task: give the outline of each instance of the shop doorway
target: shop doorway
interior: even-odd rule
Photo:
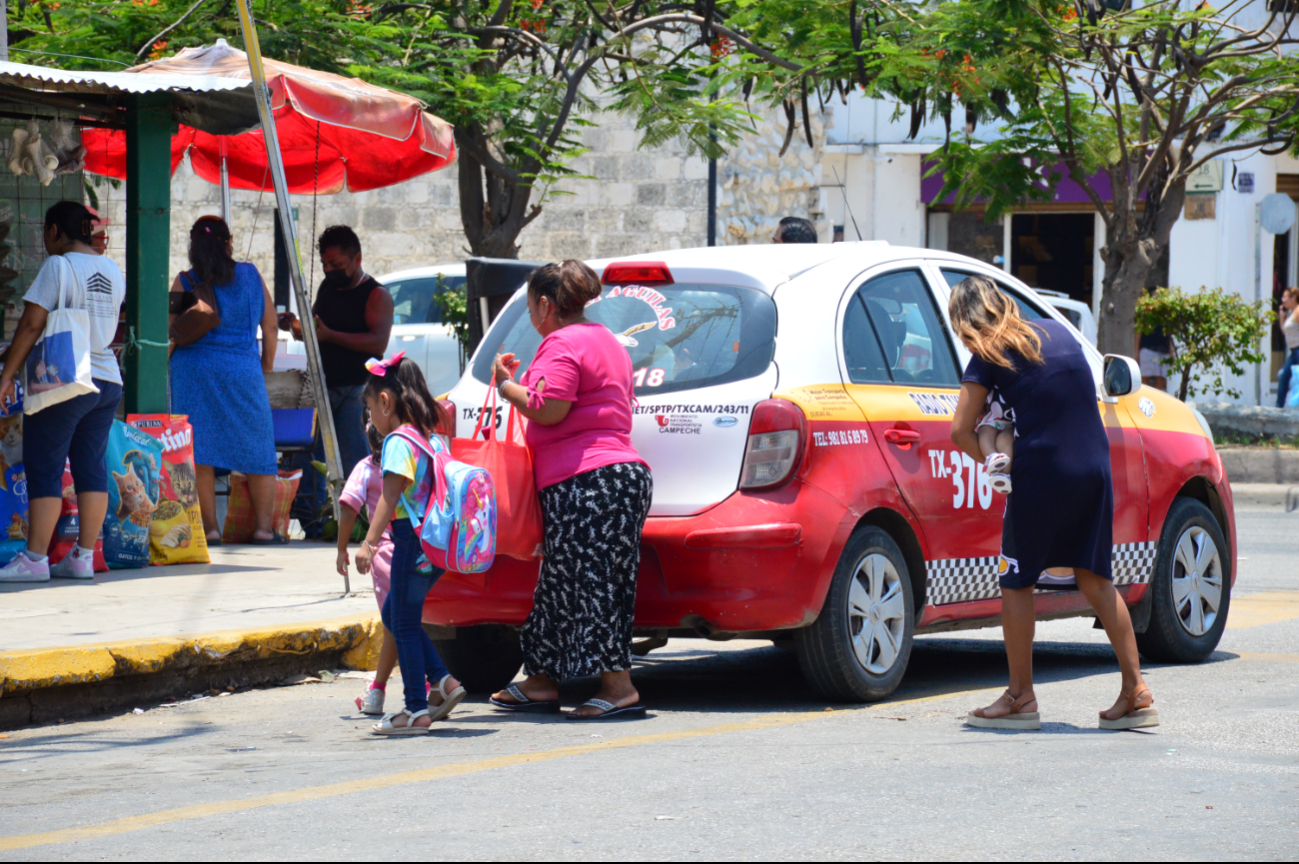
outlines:
[[[1012,215],[1010,243],[1011,274],[1031,287],[1060,292],[1093,308],[1094,277],[1093,254],[1095,239],[1095,216],[1091,213],[1029,213]]]

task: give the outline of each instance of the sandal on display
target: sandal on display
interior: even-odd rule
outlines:
[[[430,715],[428,708],[412,713],[405,710],[384,715],[380,722],[372,727],[372,732],[377,735],[392,736],[401,736],[424,735],[430,733],[431,725],[427,727],[414,725],[418,717]],[[403,725],[399,726],[393,724],[393,719],[403,716],[407,719]]]
[[[515,702],[502,701],[493,697],[489,700],[492,705],[498,708],[518,713],[560,713],[560,704],[558,700],[533,700],[526,696],[516,684],[510,684],[505,691]]]
[[[592,698],[583,703],[583,707],[590,706],[601,710],[600,714],[582,715],[571,712],[565,716],[567,720],[576,721],[591,721],[616,720],[645,719],[647,709],[639,703],[619,708],[612,703],[598,698]]]
[[[1127,712],[1118,718],[1110,719],[1106,717],[1108,711],[1100,713],[1099,728],[1105,730],[1123,730],[1155,727],[1160,725],[1158,710],[1152,707],[1154,702],[1153,695],[1147,686],[1130,694],[1121,692],[1120,699],[1126,701]],[[1149,698],[1145,700],[1142,699],[1143,694]]]
[[[1015,698],[1008,689],[997,701],[1005,700],[1009,704],[1010,710],[1008,714],[992,717],[985,716],[986,709],[980,708],[968,713],[966,722],[969,726],[977,728],[1029,731],[1041,729],[1040,715],[1036,710],[1029,712],[1022,710],[1030,705],[1036,706],[1036,698],[1031,690]]]
[[[465,699],[467,692],[463,686],[459,685],[449,693],[445,689],[447,683],[451,676],[447,675],[443,677],[434,689],[439,693],[443,700],[439,705],[431,707],[429,715],[433,723],[444,719]],[[434,691],[430,690],[429,695]]]

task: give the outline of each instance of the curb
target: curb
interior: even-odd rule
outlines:
[[[48,720],[113,711],[134,703],[189,690],[268,683],[298,672],[315,671],[325,666],[374,669],[384,630],[377,616],[369,614],[342,618],[252,629],[77,646],[0,651],[0,728],[10,728]]]
[[[1223,447],[1218,449],[1227,478],[1234,484],[1299,484],[1299,450],[1289,450],[1269,448],[1256,448],[1252,449]]]

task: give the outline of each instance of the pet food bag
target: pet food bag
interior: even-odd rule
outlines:
[[[138,430],[158,439],[163,449],[159,497],[150,528],[151,562],[156,565],[188,563],[209,563],[210,559],[198,501],[193,452],[192,428],[185,415],[148,414],[128,416],[128,422]]]
[[[28,530],[28,502],[27,487],[23,465],[23,408],[20,387],[15,401],[6,406],[0,406],[0,558],[6,562],[25,547]],[[13,554],[8,549],[15,544]]]
[[[232,472],[229,479],[230,492],[226,517],[223,529],[223,544],[242,544],[251,542],[256,528],[256,516],[253,509],[246,475],[239,472]],[[291,516],[290,512],[302,477],[301,470],[289,471],[281,470],[277,476],[272,518],[272,529],[282,537],[288,537]]]
[[[65,463],[65,469],[62,481],[62,507],[48,553],[52,563],[58,563],[78,545],[80,533],[79,512],[70,466]],[[102,527],[94,545],[92,562],[94,572],[105,572],[109,570],[104,554],[104,532]],[[126,566],[143,566],[138,564]]]
[[[107,443],[106,461],[109,474],[109,505],[104,524],[104,557],[111,570],[144,567],[150,565],[150,527],[161,499],[160,492],[164,454],[163,445],[138,429],[115,419]],[[65,500],[70,493],[65,486]]]

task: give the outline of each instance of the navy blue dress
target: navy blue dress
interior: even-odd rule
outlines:
[[[277,474],[272,415],[256,336],[265,308],[263,281],[253,264],[237,263],[233,281],[213,288],[221,323],[191,345],[175,348],[170,363],[172,413],[188,415],[192,428],[195,463],[250,474]],[[183,288],[189,292],[198,283],[192,271],[180,274]]]
[[[1012,485],[1003,526],[1002,557],[999,567],[1001,588],[1014,589],[1035,586],[1044,569],[1051,567],[1084,568],[1112,580],[1113,491],[1108,437],[1099,412],[1095,381],[1083,350],[1066,326],[1052,320],[1029,321],[1042,338],[1043,364],[1034,365],[1014,351],[1006,355],[1016,368],[1010,370],[973,356],[961,380],[999,391],[1004,403],[1012,410],[1016,433],[1011,473]]]

